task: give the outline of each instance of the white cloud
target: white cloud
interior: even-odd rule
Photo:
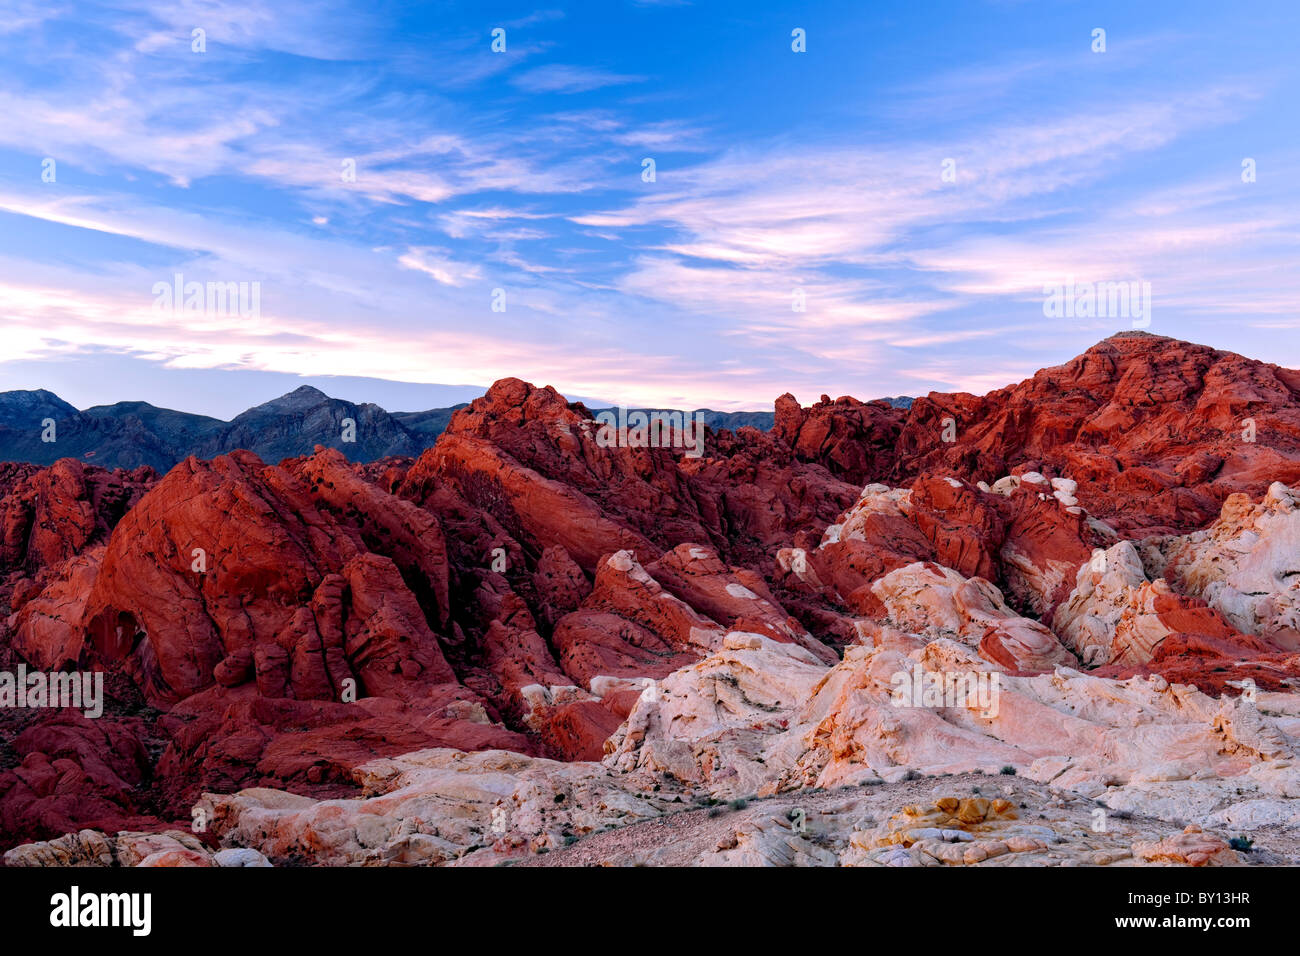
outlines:
[[[560,93],[567,94],[585,92],[610,86],[644,82],[645,77],[621,74],[589,68],[559,64],[547,64],[529,70],[515,77],[512,82],[522,90],[533,93]]]

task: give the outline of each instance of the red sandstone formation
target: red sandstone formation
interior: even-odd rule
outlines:
[[[1294,645],[1300,599],[1280,563],[1296,539],[1298,513],[1286,485],[1300,484],[1300,373],[1184,342],[1132,334],[1110,338],[1069,363],[985,396],[930,394],[906,410],[844,398],[803,408],[788,394],[777,400],[773,431],[709,432],[699,459],[678,448],[602,447],[590,411],[549,389],[506,378],[454,417],[443,436],[418,458],[351,464],[333,450],[271,464],[248,452],[185,461],[161,479],[148,470],[109,472],[66,459],[49,468],[0,464],[0,663],[102,669],[111,679],[107,715],[96,722],[68,713],[4,714],[0,726],[19,762],[0,770],[0,846],[77,829],[186,827],[197,795],[261,785],[324,798],[356,792],[356,769],[370,760],[436,747],[508,751],[594,761],[659,681],[726,650],[777,642],[805,668],[833,665],[846,645],[912,642],[924,631],[1004,671],[1028,675],[1064,665],[1115,677],[1152,673],[1214,693],[1237,693],[1246,676],[1268,691],[1300,676]],[[1129,563],[1109,574],[1087,570],[1099,552]]]
[[[896,480],[931,472],[990,482],[1005,474],[1032,471],[1076,480],[1082,506],[1122,530],[1192,530],[1214,519],[1224,498],[1236,491],[1258,498],[1273,480],[1295,485],[1300,479],[1300,372],[1202,346],[1144,333],[1122,333],[1105,340],[1064,365],[1039,371],[1033,378],[982,396],[933,394],[915,401],[898,436],[898,460],[891,477]],[[953,419],[956,441],[942,442],[944,419]]]
[[[776,399],[774,433],[788,445],[799,459],[824,465],[831,473],[849,482],[860,485],[890,473],[896,461],[895,452],[899,434],[907,415],[907,410],[895,408],[883,401],[864,403],[848,397],[840,397],[833,402],[825,395],[813,406],[801,408],[794,396],[787,393]]]

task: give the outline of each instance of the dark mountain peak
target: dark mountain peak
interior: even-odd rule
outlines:
[[[290,392],[265,404],[265,405],[280,404],[296,404],[300,405],[317,404],[336,400],[314,386],[303,385]]]
[[[7,417],[39,415],[58,418],[63,417],[72,417],[78,414],[77,409],[48,390],[41,389],[0,392],[0,408]]]
[[[303,385],[292,391],[246,410],[231,421],[237,422],[248,417],[259,417],[264,414],[282,414],[288,412],[299,412],[327,405],[347,405],[351,404],[331,397],[319,389],[309,385]]]
[[[128,416],[135,416],[151,421],[166,419],[185,420],[199,424],[218,425],[225,424],[220,419],[198,414],[179,411],[154,405],[147,401],[118,401],[112,404],[93,406],[84,410],[81,414],[99,418],[118,418]]]
[[[79,411],[47,389],[0,391],[0,461],[48,464],[66,456],[129,469],[148,465],[163,473],[190,454],[207,459],[236,449],[248,449],[270,463],[307,454],[317,445],[341,450],[352,461],[373,461],[390,456],[416,457],[445,431],[493,427],[497,421],[548,422],[622,413],[621,407],[593,407],[569,401],[552,387],[537,387],[517,378],[502,378],[473,403],[393,414],[378,405],[337,399],[308,383],[242,413],[229,422],[129,400]],[[995,412],[1010,401],[1010,415],[1045,409],[1063,394],[1103,403],[1107,422],[1133,418],[1132,410],[1171,406],[1170,414],[1189,414],[1177,397],[1200,392],[1212,366],[1217,377],[1245,383],[1235,400],[1289,408],[1300,399],[1300,372],[1139,330],[1129,330],[1110,335],[1064,365],[1039,370],[1031,379],[982,396],[936,393],[918,400],[903,396],[864,401],[826,396],[806,410],[789,392],[776,400],[772,411],[734,411],[628,408],[628,412],[680,411],[696,417],[713,430],[776,429],[808,460],[824,460],[828,434],[843,454],[831,471],[855,481],[886,473],[863,457],[889,463],[895,441],[910,440],[909,454],[920,455],[937,403],[976,430],[975,422],[999,420]],[[993,429],[976,457],[992,450],[1003,475],[1021,461],[1007,444],[1024,429],[1007,425],[1007,436]],[[1227,400],[1220,401],[1221,432],[1232,433],[1241,415]],[[931,447],[932,459],[952,471],[957,465],[942,458],[950,448]],[[913,432],[898,436],[903,421],[914,421]],[[58,439],[42,423],[55,419]],[[1042,460],[1045,450],[1035,445],[1033,461]],[[464,414],[456,425],[449,424],[458,411]]]
[[[110,404],[92,406],[84,410],[86,414],[97,414],[101,415],[112,414],[137,414],[142,412],[159,411],[159,407],[144,401],[121,401]]]

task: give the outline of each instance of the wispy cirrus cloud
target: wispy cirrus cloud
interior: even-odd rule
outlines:
[[[646,78],[642,76],[623,74],[598,69],[562,64],[547,64],[530,69],[514,77],[512,81],[515,86],[529,93],[581,93],[608,87],[643,82]]]
[[[397,259],[399,265],[427,274],[440,284],[458,287],[479,279],[482,273],[479,265],[455,261],[446,250],[426,248],[411,248]]]
[[[1042,284],[1066,277],[1152,281],[1158,330],[1246,350],[1257,340],[1278,360],[1300,362],[1300,348],[1273,341],[1296,315],[1297,157],[1275,113],[1293,73],[1288,58],[1216,21],[1188,24],[1188,33],[1113,31],[1108,59],[1092,55],[1071,22],[1043,12],[1034,36],[951,50],[911,22],[907,5],[888,5],[894,28],[872,32],[880,11],[838,5],[833,35],[809,19],[813,41],[805,58],[789,52],[788,27],[760,11],[740,22],[703,6],[623,3],[587,13],[514,7],[488,18],[476,5],[448,3],[438,16],[336,0],[244,3],[109,1],[14,8],[0,44],[0,321],[16,356],[123,353],[176,368],[232,368],[459,382],[518,375],[578,393],[647,404],[763,408],[778,393],[897,394],[945,387],[978,391],[1070,356],[1112,330],[1104,320],[1051,327],[1041,312]],[[148,289],[177,269],[196,278],[261,280],[263,322],[159,320]],[[873,71],[848,70],[858,52],[835,46],[860,33],[873,37]],[[492,52],[490,30],[508,30],[507,53]],[[1259,161],[1258,181],[1241,181],[1242,158]],[[58,160],[58,181],[40,180],[43,158]],[[206,30],[207,53],[191,52],[192,28]],[[1197,71],[1173,77],[1163,64],[1192,62]],[[504,290],[507,311],[491,311],[493,290]],[[655,181],[642,179],[644,158],[657,160]],[[1211,36],[1217,57],[1194,55]]]

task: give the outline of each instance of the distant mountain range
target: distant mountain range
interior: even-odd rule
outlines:
[[[239,448],[251,450],[270,463],[309,453],[317,444],[341,450],[351,460],[368,461],[392,455],[414,457],[433,444],[462,404],[414,412],[390,412],[372,403],[357,404],[331,397],[311,386],[305,386],[244,412],[229,421],[158,407],[145,402],[122,402],[79,410],[47,390],[0,392],[0,460],[48,464],[69,456],[108,468],[135,468],[145,464],[163,473],[191,454],[205,459]],[[723,412],[699,409],[704,422],[712,428],[752,427],[765,431],[773,427],[774,412]],[[355,442],[343,442],[344,419],[355,422]],[[48,420],[54,420],[54,441],[45,441]],[[890,399],[890,403],[905,408],[912,399]],[[592,408],[593,415],[606,409]]]

